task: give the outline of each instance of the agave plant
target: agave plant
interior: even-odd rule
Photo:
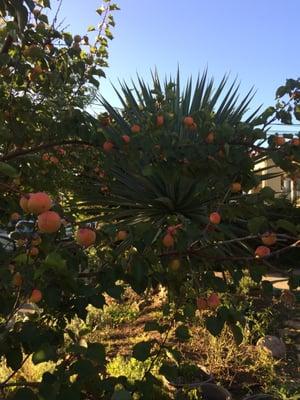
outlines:
[[[103,142],[110,143],[109,148],[102,152],[95,170],[82,175],[84,191],[77,200],[80,211],[88,217],[87,221],[97,221],[130,231],[131,235],[119,247],[120,252],[127,246],[144,243],[145,247],[154,245],[167,231],[168,226],[178,224],[182,225],[176,244],[177,251],[197,257],[201,255],[201,260],[215,259],[217,264],[235,265],[242,264],[249,258],[253,257],[253,248],[258,242],[240,239],[249,236],[249,232],[257,234],[262,231],[274,229],[270,220],[270,207],[275,200],[272,189],[252,192],[262,181],[276,176],[282,172],[268,173],[268,167],[257,169],[257,164],[262,160],[278,153],[277,148],[262,145],[266,140],[266,132],[255,125],[262,119],[257,119],[258,110],[246,116],[253,94],[251,89],[241,101],[238,95],[239,85],[234,81],[226,91],[228,75],[215,88],[213,79],[208,80],[206,70],[193,86],[191,78],[181,92],[179,72],[175,80],[169,79],[162,84],[157,74],[153,74],[151,87],[138,77],[138,83],[132,82],[131,87],[122,82],[120,91],[114,88],[123,106],[118,110],[105,99],[99,99],[106,111],[106,121],[103,127]],[[221,215],[222,223],[212,227],[208,216],[214,211]],[[216,242],[225,244],[216,247]],[[85,190],[88,182],[89,190]]]

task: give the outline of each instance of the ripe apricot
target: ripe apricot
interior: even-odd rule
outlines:
[[[133,124],[131,127],[131,132],[134,133],[138,133],[142,130],[141,129],[140,125],[136,124]]]
[[[42,297],[42,292],[38,289],[33,289],[31,295],[29,299],[30,302],[37,303],[41,301],[43,296]]]
[[[33,237],[31,241],[31,244],[34,246],[38,246],[42,241],[41,237],[37,235]]]
[[[60,147],[57,149],[58,154],[60,154],[62,156],[66,155],[66,150],[64,148]]]
[[[171,260],[169,264],[169,268],[173,271],[178,271],[181,265],[181,263],[180,259],[174,259],[172,260]]]
[[[114,144],[110,141],[105,141],[103,144],[103,150],[108,153],[109,152],[114,148]]]
[[[128,232],[124,230],[120,230],[122,231],[118,231],[116,236],[116,240],[119,241],[125,240],[127,238],[128,234]]]
[[[131,140],[129,136],[127,135],[122,135],[122,139],[124,142],[124,143],[128,144],[130,141]]]
[[[49,161],[53,164],[57,165],[59,163],[59,159],[55,156],[51,156],[49,159]]]
[[[208,309],[208,305],[207,300],[203,297],[198,297],[196,301],[198,310],[200,311]]]
[[[44,153],[42,156],[42,160],[45,161],[49,161],[50,157],[48,153]]]
[[[32,213],[37,214],[47,211],[51,208],[52,204],[52,201],[50,197],[47,193],[42,192],[38,192],[36,193],[32,193],[29,198],[27,206],[29,211]]]
[[[156,120],[156,126],[159,127],[163,126],[164,124],[164,116],[162,115],[157,115]]]
[[[212,293],[208,296],[207,301],[208,307],[214,309],[218,307],[220,304],[220,299],[218,294],[216,293]]]
[[[169,248],[174,246],[174,241],[173,236],[169,233],[167,233],[163,238],[162,242],[164,246],[165,247]]]
[[[38,217],[38,227],[41,232],[46,233],[52,233],[56,232],[60,229],[61,225],[61,218],[59,214],[53,211],[48,211],[41,213]]]
[[[194,124],[194,120],[193,117],[189,116],[185,116],[187,117],[184,117],[183,122],[186,127],[189,127],[193,125]]]
[[[181,224],[176,224],[178,225],[174,225],[168,226],[167,231],[170,235],[175,235],[178,229],[181,229],[183,225]]]
[[[23,279],[21,274],[19,273],[21,272],[16,272],[13,276],[12,281],[13,285],[19,287],[22,285]]]
[[[296,138],[293,138],[291,142],[292,145],[295,146],[299,146],[300,144],[300,140],[297,136]]]
[[[264,246],[258,246],[255,251],[255,255],[257,258],[264,257],[268,256],[271,252],[271,251],[268,247]]]
[[[76,236],[76,242],[80,245],[84,247],[88,247],[94,244],[96,240],[96,234],[92,229],[86,228],[81,228],[77,231]]]
[[[239,182],[235,182],[231,184],[231,191],[234,193],[240,192],[242,189],[242,187],[240,183]]]
[[[170,225],[167,229],[167,231],[170,235],[174,235],[176,233],[177,229],[177,227],[173,225],[171,227]]]
[[[205,297],[199,297],[201,298],[197,298],[197,307],[199,311],[200,309],[200,311],[208,309],[208,306],[207,299],[203,298]]]
[[[211,132],[206,136],[205,141],[207,144],[210,144],[214,142],[215,136],[213,132]]]
[[[221,220],[221,216],[218,212],[214,212],[210,214],[209,219],[210,223],[215,224],[220,224]]]
[[[109,191],[109,187],[106,185],[100,187],[100,191],[103,193],[108,193]]]
[[[19,203],[20,206],[26,214],[27,213],[29,212],[28,205],[29,195],[23,196],[25,195],[21,196]]]
[[[272,232],[265,232],[261,237],[262,243],[267,246],[270,246],[275,244],[277,240],[277,236],[276,233]]]
[[[36,257],[39,253],[39,249],[38,248],[33,246],[34,247],[32,247],[29,249],[27,254],[32,257]]]
[[[189,129],[192,131],[196,131],[197,129],[197,125],[194,121],[193,124],[189,125],[188,128]]]
[[[10,219],[10,220],[14,222],[18,221],[21,217],[19,213],[15,212],[11,214]]]

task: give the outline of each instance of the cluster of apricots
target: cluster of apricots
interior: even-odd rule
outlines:
[[[60,157],[64,156],[66,155],[66,151],[65,149],[61,147],[55,146],[54,149],[56,151],[57,156],[49,153],[44,153],[42,156],[42,160],[50,163],[55,165],[59,164],[60,161],[58,157],[56,157],[59,156]]]
[[[167,232],[163,238],[162,241],[163,246],[167,248],[172,248],[174,245],[175,241],[174,237],[179,229],[182,227],[182,224],[177,224],[179,225],[174,225],[170,226],[167,228]]]
[[[51,210],[53,203],[51,198],[47,193],[41,192],[37,192],[35,193],[25,194],[21,196],[19,203],[22,210],[26,213],[34,214],[37,218],[37,232],[33,233],[30,243],[30,247],[27,251],[28,256],[35,257],[39,254],[38,246],[42,241],[40,234],[46,233],[47,234],[52,234],[58,232],[64,220],[61,217],[57,212]],[[96,240],[96,234],[91,228],[81,228],[77,230],[75,237],[76,242],[81,246],[85,248],[93,245]],[[29,297],[30,302],[36,303],[42,300],[42,293],[39,289],[35,288]],[[22,284],[23,279],[20,273],[16,272],[13,277],[13,285],[20,287]],[[17,222],[21,217],[19,213],[16,212],[11,215],[11,221]]]
[[[258,246],[255,251],[255,257],[257,258],[261,258],[269,256],[271,253],[271,249],[267,246],[271,246],[274,245],[277,241],[277,237],[276,233],[272,232],[266,232],[261,236],[261,240],[263,244],[263,245]]]
[[[197,301],[197,307],[199,311],[202,311],[210,309],[216,309],[221,303],[219,295],[216,293],[212,293],[207,297],[198,297],[196,301]]]
[[[261,258],[269,256],[271,252],[269,247],[276,243],[276,234],[271,232],[267,232],[261,236],[261,238],[263,245],[257,247],[254,253],[254,258]],[[175,243],[176,233],[182,226],[181,224],[173,226],[169,226],[165,234],[162,239],[162,244],[165,248],[170,249],[174,247]],[[197,125],[194,119],[190,114],[182,118],[183,126],[187,129],[193,131],[197,130]],[[213,228],[213,226],[221,223],[221,215],[218,211],[214,211],[209,216],[209,228]],[[103,145],[104,152],[109,153],[116,147],[112,140],[106,140]],[[242,191],[242,186],[240,182],[233,182],[230,186],[229,190],[233,193],[238,193]],[[286,143],[286,139],[284,136],[274,135],[274,141],[276,146],[281,146]],[[171,270],[177,270],[180,266],[180,259],[175,258],[170,261],[169,266]],[[159,114],[155,118],[156,127],[161,128],[165,123],[165,119],[163,115]],[[137,134],[141,132],[143,127],[136,123],[130,126],[130,130],[132,134]],[[215,133],[211,131],[207,133],[207,134],[204,140],[208,144],[214,143],[215,139]],[[129,144],[131,140],[130,136],[126,134],[120,136],[125,144]],[[300,139],[296,137],[291,139],[290,143],[294,146],[300,146]],[[127,236],[127,232],[124,230],[124,238],[120,231],[117,235],[116,240],[124,240]],[[105,126],[111,125],[111,121],[110,117],[106,117],[105,122]],[[157,145],[158,149],[161,146]]]

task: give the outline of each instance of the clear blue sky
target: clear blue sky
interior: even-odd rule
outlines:
[[[150,76],[149,70],[156,66],[162,76],[175,72],[179,64],[184,79],[191,74],[195,76],[207,66],[210,74],[218,80],[229,71],[233,79],[236,75],[241,82],[241,94],[245,93],[253,84],[257,88],[257,93],[253,106],[263,103],[267,106],[274,103],[274,94],[277,87],[290,77],[296,78],[300,76],[299,31],[300,0],[116,0],[122,10],[115,13],[116,26],[114,30],[115,39],[110,43],[110,67],[106,72],[109,79],[116,84],[118,78],[126,80],[135,76],[137,72],[147,80]],[[65,18],[65,24],[70,24],[69,31],[83,35],[87,26],[97,22],[97,15],[94,11],[102,2],[95,0],[64,0],[60,16]],[[115,102],[109,82],[102,81],[101,90],[103,95]],[[56,7],[56,0],[51,3]]]

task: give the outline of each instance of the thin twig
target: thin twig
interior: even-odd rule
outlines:
[[[29,358],[30,356],[30,354],[28,354],[23,360],[19,368],[11,373],[8,377],[4,382],[0,384],[0,387],[4,387],[9,385],[11,386],[15,386],[18,384],[8,384],[8,383],[17,373],[22,367]],[[24,384],[24,383],[21,385],[26,386],[27,384],[28,383]]]
[[[2,156],[0,159],[2,161],[6,161],[19,157],[29,154],[39,152],[39,151],[55,147],[56,146],[61,146],[72,145],[79,146],[88,145],[92,147],[96,147],[96,146],[89,142],[80,140],[64,140],[66,141],[61,141],[59,142],[42,144],[32,148],[26,149],[24,149],[7,154],[6,156]]]

